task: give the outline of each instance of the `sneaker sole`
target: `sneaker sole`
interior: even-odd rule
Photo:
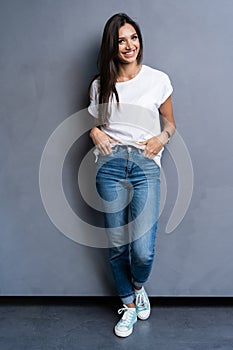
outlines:
[[[137,316],[140,320],[147,320],[150,316],[150,312],[149,315],[145,317],[146,316],[140,316],[138,313]]]
[[[119,337],[126,337],[132,334],[133,330],[133,327],[127,331],[123,332],[124,331],[120,331],[115,328],[114,329],[115,334]],[[135,321],[134,325],[136,323]]]
[[[144,316],[140,315],[140,311],[138,314],[137,312],[137,317],[141,320],[147,320],[150,316],[151,311],[149,309],[148,312],[149,312],[147,316]]]
[[[132,334],[133,330],[133,328],[128,331],[126,332],[117,331],[115,328],[115,334],[119,337],[126,337]]]

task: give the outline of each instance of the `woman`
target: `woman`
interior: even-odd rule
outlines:
[[[160,193],[160,161],[162,152],[176,128],[172,109],[171,94],[173,89],[168,76],[163,72],[142,64],[143,52],[142,36],[138,24],[125,14],[120,13],[111,17],[107,22],[104,29],[99,57],[99,75],[94,78],[90,86],[90,103],[88,110],[95,118],[95,126],[91,129],[90,136],[96,146],[95,152],[97,164],[96,187],[102,199],[105,225],[109,240],[109,258],[118,293],[124,305],[118,312],[124,314],[114,328],[116,336],[125,337],[131,334],[137,318],[145,320],[150,316],[150,303],[144,285],[150,274],[155,253],[155,241],[159,211]]]

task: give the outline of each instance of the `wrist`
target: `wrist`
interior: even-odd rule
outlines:
[[[99,132],[102,131],[97,127],[93,127],[90,132],[89,135],[92,139],[93,137],[94,136]]]
[[[170,132],[167,130],[163,130],[163,131],[166,135],[167,136],[167,140],[166,144],[168,144],[170,140],[171,136]]]
[[[162,131],[157,137],[164,147],[168,142],[169,142],[170,138],[167,132],[166,131]]]

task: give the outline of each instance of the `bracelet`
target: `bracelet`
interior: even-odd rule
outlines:
[[[171,136],[171,134],[166,130],[163,131],[166,133],[167,133],[168,138],[167,145],[169,143]]]

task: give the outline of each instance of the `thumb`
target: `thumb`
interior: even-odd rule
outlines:
[[[147,140],[139,142],[137,142],[135,143],[142,145],[146,145],[147,144]]]
[[[109,137],[109,139],[108,139],[110,143],[114,143],[117,142],[117,141]]]

